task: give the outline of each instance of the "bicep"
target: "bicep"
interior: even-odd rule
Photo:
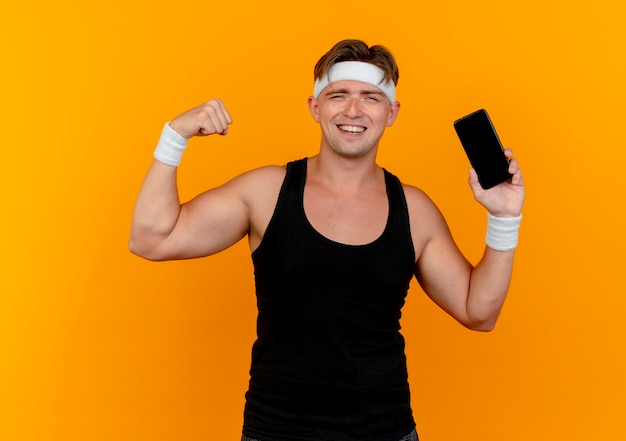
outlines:
[[[463,321],[467,311],[467,302],[472,266],[463,255],[454,241],[444,217],[432,201],[424,197],[415,204],[411,214],[411,231],[418,231],[416,245],[416,253],[418,257],[415,264],[415,276],[425,293],[439,306],[445,311],[459,321]]]
[[[236,243],[246,235],[249,229],[249,210],[242,195],[242,190],[237,182],[230,182],[222,186],[205,192],[181,205],[179,216],[173,230],[160,246],[159,254],[166,259],[184,259],[208,256],[223,250]]]
[[[467,309],[467,304],[472,266],[461,253],[446,227],[444,231],[435,232],[424,248],[416,264],[415,275],[425,293],[439,306],[449,314],[458,320],[463,322]]]

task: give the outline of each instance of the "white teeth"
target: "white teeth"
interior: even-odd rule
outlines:
[[[365,131],[365,129],[364,127],[345,125],[340,125],[339,128],[340,130],[349,132],[354,133],[361,133]]]

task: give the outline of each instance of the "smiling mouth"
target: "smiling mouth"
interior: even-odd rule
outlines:
[[[367,128],[361,126],[347,125],[338,125],[337,127],[342,131],[352,133],[363,133],[366,129]]]

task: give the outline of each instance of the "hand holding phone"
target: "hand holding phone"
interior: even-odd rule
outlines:
[[[479,183],[483,189],[488,189],[508,180],[513,176],[508,171],[509,161],[504,153],[504,149],[486,110],[481,109],[454,121],[454,127],[469,160],[478,175]]]

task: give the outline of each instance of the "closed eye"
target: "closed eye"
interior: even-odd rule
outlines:
[[[374,102],[379,102],[381,100],[379,95],[367,95],[366,98],[366,100]]]

